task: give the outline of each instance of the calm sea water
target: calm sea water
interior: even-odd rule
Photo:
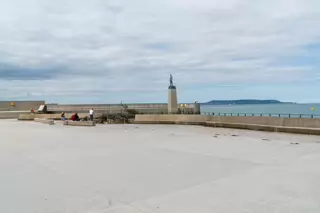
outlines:
[[[309,114],[320,115],[320,104],[276,104],[268,105],[234,105],[212,106],[202,106],[201,108],[201,112],[204,113],[258,113],[256,114],[262,113],[267,114],[271,113],[276,114]],[[312,109],[313,108],[316,110],[312,111]]]

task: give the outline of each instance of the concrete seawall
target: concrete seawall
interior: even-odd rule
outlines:
[[[285,118],[263,117],[226,117],[203,115],[136,115],[135,119],[135,123],[144,124],[180,124],[199,125],[217,127],[233,128],[266,131],[272,131],[293,133],[308,134],[313,134],[320,135],[320,119],[302,118]]]
[[[70,105],[48,104],[47,107],[47,111],[52,113],[71,112],[83,112],[87,113],[91,108],[93,108],[95,112],[111,114],[123,113],[129,110],[139,112],[137,113],[154,114],[167,114],[168,112],[168,105],[164,103],[153,103],[148,104],[96,104],[82,105],[84,104],[76,105]],[[178,108],[184,113],[187,114],[187,113],[192,114],[194,113],[195,104],[189,104],[191,103],[187,104],[182,104],[183,106]],[[125,106],[126,108],[123,107]]]
[[[19,118],[19,115],[22,114],[30,114],[30,111],[8,111],[4,112],[0,111],[0,119],[15,119]]]
[[[60,113],[58,114],[35,114],[35,118],[44,119],[61,120],[61,115]],[[90,115],[87,113],[78,113],[78,116],[81,118],[87,117]],[[65,113],[65,117],[68,119],[71,119],[71,116],[75,113]],[[103,115],[100,113],[95,113],[96,118],[97,117]]]
[[[30,111],[32,109],[37,110],[40,106],[45,104],[45,101],[0,101],[0,111],[22,111],[26,110]]]

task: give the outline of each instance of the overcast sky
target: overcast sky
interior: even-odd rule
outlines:
[[[320,102],[320,0],[314,0],[88,0],[0,0],[0,100],[44,99],[48,102],[71,103],[162,102],[166,101],[170,73],[173,74],[180,102],[207,101],[214,99],[239,99],[243,98],[274,99],[299,102]]]

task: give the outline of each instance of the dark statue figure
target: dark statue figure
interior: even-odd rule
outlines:
[[[169,89],[176,89],[176,88],[173,84],[173,77],[171,73],[170,75],[170,84]]]

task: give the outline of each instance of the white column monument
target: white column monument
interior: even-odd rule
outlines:
[[[177,114],[178,112],[178,104],[177,95],[176,86],[173,85],[173,77],[174,76],[170,75],[170,85],[168,89],[168,113],[171,114]]]

